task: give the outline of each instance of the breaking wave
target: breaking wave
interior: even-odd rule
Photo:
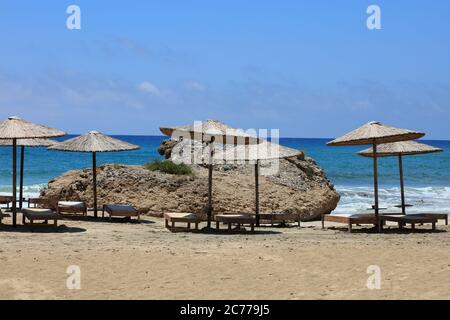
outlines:
[[[407,212],[413,213],[416,212],[433,212],[450,213],[450,187],[440,186],[431,186],[429,187],[405,187],[405,195],[406,203],[413,206],[407,208]],[[367,212],[374,202],[373,197],[374,192],[372,187],[354,187],[336,186],[337,191],[341,194],[341,199],[334,213],[344,213]],[[381,188],[379,191],[379,204],[380,208],[385,208],[390,212],[401,211],[394,206],[401,204],[400,187],[392,187],[390,188]]]

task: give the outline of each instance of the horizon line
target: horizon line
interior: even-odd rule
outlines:
[[[115,134],[108,134],[106,135],[113,136],[126,136],[147,137],[165,137],[170,138],[169,136],[153,134],[146,134],[148,135],[140,134],[119,134],[113,133]],[[332,140],[336,138],[322,137],[281,137],[281,136],[278,138],[283,139],[306,139],[327,140]],[[414,140],[431,141],[450,141],[450,139],[432,138],[419,138],[421,139],[416,139]],[[78,136],[83,134],[75,133],[69,133],[66,135],[71,135]],[[64,136],[60,137],[58,138],[63,138]]]

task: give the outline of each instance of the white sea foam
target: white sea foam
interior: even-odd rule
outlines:
[[[407,212],[413,213],[416,212],[435,212],[450,213],[450,187],[438,186],[428,187],[406,187],[405,190],[406,203],[414,206],[407,208]],[[339,204],[334,213],[344,213],[371,212],[367,210],[374,203],[373,196],[373,187],[362,187],[336,186],[337,191],[340,193],[341,197]],[[379,191],[379,200],[381,208],[386,208],[390,212],[401,211],[394,206],[401,204],[400,195],[400,188],[395,187],[389,188],[381,188]],[[34,197],[38,197],[41,189],[47,184],[36,184],[34,185],[24,186],[24,198]],[[0,195],[11,195],[11,185],[0,185]]]
[[[405,193],[406,203],[414,206],[407,208],[407,212],[411,213],[418,212],[433,212],[450,213],[450,187],[438,186],[431,187],[405,187]],[[371,207],[374,202],[373,197],[373,187],[356,187],[336,186],[337,191],[342,195],[338,206],[334,212],[340,213],[370,212],[366,209]],[[379,204],[380,208],[386,208],[390,212],[401,211],[394,206],[401,204],[400,192],[400,188],[393,187],[391,188],[381,188],[379,191]]]
[[[23,190],[23,194],[25,198],[34,197],[38,197],[42,188],[46,186],[46,184],[36,184],[34,185],[24,186]],[[0,195],[11,195],[11,185],[0,185]],[[19,188],[17,188],[17,194],[19,194]]]

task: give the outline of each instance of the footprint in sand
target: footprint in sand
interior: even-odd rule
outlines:
[[[284,261],[282,257],[273,255],[262,255],[258,257],[260,260],[265,261],[279,262],[283,262]]]

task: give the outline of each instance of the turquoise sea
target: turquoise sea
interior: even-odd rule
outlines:
[[[281,138],[279,142],[283,145],[304,150],[307,155],[315,159],[325,172],[342,196],[337,212],[346,212],[350,213],[363,210],[372,204],[373,191],[372,160],[356,155],[356,152],[365,148],[364,146],[350,147],[328,147],[324,144],[330,139]],[[404,157],[404,168],[407,203],[414,205],[410,211],[431,211],[450,212],[450,153],[446,152],[450,147],[450,141],[440,141],[422,140],[422,142],[444,149],[442,153]],[[26,196],[35,196],[48,181],[68,170],[91,167],[91,154],[50,151],[43,148],[26,148],[25,155],[25,178],[24,182]],[[160,136],[122,136],[114,137],[141,146],[140,150],[128,152],[104,153],[98,154],[97,159],[98,163],[143,164],[153,159],[161,158],[156,150],[160,143],[166,137]],[[380,202],[382,207],[392,207],[400,202],[399,197],[398,158],[384,158],[379,160],[380,186]],[[0,194],[10,194],[11,176],[11,147],[2,147],[0,151]],[[61,139],[63,140],[73,136],[69,136]]]

